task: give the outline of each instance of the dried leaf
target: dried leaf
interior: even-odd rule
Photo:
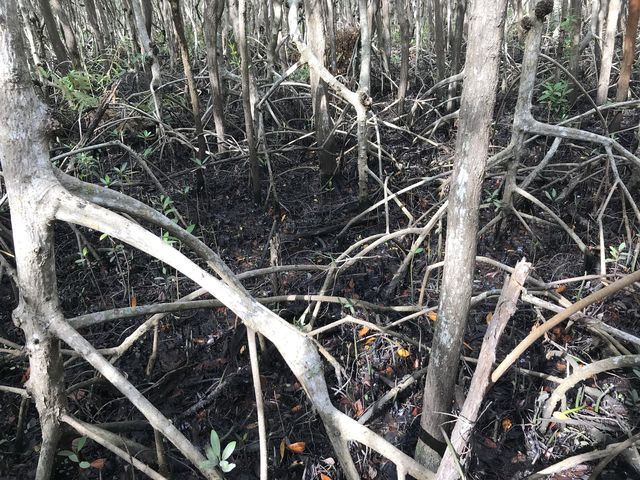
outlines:
[[[376,337],[374,336],[369,336],[365,341],[365,345],[370,345],[376,341]]]
[[[427,313],[427,317],[432,321],[437,321],[438,315],[436,311],[431,311]]]
[[[283,438],[280,443],[279,450],[281,460],[284,458],[286,446],[285,441]]]
[[[488,312],[485,318],[486,323],[489,324],[491,321],[493,317],[493,312]]]
[[[291,408],[291,412],[296,413],[301,411],[302,409],[302,405],[300,404],[298,404]]]
[[[136,295],[134,295],[131,297],[130,306],[134,308],[137,306],[137,299]]]
[[[502,420],[501,424],[504,431],[507,431],[511,429],[513,425],[512,420],[508,418],[506,418]]]
[[[556,361],[556,369],[562,372],[567,370],[566,369],[567,367],[565,362],[563,361],[558,361],[557,363]]]
[[[91,467],[96,468],[94,469],[100,470],[105,467],[106,462],[106,458],[99,458],[94,460],[90,463]]]
[[[360,399],[353,403],[353,408],[355,412],[355,417],[358,418],[362,416],[364,412],[364,408],[363,407],[362,402]]]
[[[564,292],[567,288],[566,285],[560,285],[555,290],[554,289],[555,293],[560,294]]]
[[[365,336],[370,330],[371,329],[367,326],[363,326],[358,332],[358,337],[361,338]]]
[[[398,356],[403,357],[401,358],[406,358],[410,356],[410,352],[406,349],[401,347],[397,351]]]
[[[323,473],[321,473],[320,476],[320,480],[332,480],[331,477]]]
[[[487,437],[484,437],[482,442],[484,446],[490,449],[495,449],[497,448],[497,444],[491,439]]]
[[[287,445],[287,449],[294,453],[302,453],[305,449],[305,442],[296,442],[291,444]]]

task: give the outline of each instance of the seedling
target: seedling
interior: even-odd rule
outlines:
[[[205,451],[207,458],[203,465],[206,468],[220,467],[223,472],[227,473],[234,469],[236,465],[235,463],[229,463],[228,460],[232,454],[236,446],[236,441],[229,442],[221,453],[221,445],[219,437],[215,430],[211,430],[210,439],[210,444],[205,449]]]
[[[58,452],[58,455],[66,457],[72,462],[78,464],[79,468],[83,469],[87,469],[91,467],[90,462],[80,459],[80,453],[82,449],[86,443],[88,437],[83,437],[75,438],[72,442],[72,450],[62,450]]]

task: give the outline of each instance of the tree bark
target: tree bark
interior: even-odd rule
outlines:
[[[98,20],[96,8],[94,0],[85,0],[85,7],[87,15],[87,19],[96,44],[96,48],[98,53],[102,52],[104,48],[104,41],[98,24]]]
[[[609,0],[609,3],[606,20],[606,28],[602,51],[602,56],[600,66],[600,70],[596,100],[596,105],[602,105],[607,101],[611,71],[615,46],[615,40],[618,23],[618,18],[621,8],[621,0]]]
[[[456,155],[449,196],[445,258],[437,321],[425,385],[421,425],[434,446],[443,441],[441,429],[448,419],[458,367],[461,347],[468,316],[475,266],[476,240],[480,199],[488,152],[490,131],[497,86],[501,44],[504,30],[503,25],[506,8],[506,0],[481,1],[473,0],[469,13],[469,42],[466,55],[465,72],[456,145]],[[420,438],[416,450],[417,459],[431,469],[436,470],[440,459],[438,453]]]
[[[244,114],[246,137],[248,145],[250,169],[250,181],[253,198],[255,202],[259,202],[261,197],[261,173],[257,150],[255,134],[254,111],[251,100],[251,82],[249,68],[250,59],[246,31],[246,0],[238,0],[238,22],[237,29],[238,35],[237,42],[241,60],[242,101]]]
[[[72,64],[74,69],[81,69],[81,62],[79,50],[73,26],[72,26],[70,21],[59,0],[50,0],[51,4],[51,8],[60,23],[63,33],[64,42],[66,46],[66,49],[69,53]]]
[[[196,188],[199,193],[203,193],[205,188],[205,180],[203,170],[206,157],[206,142],[204,137],[202,123],[200,113],[200,105],[194,77],[191,67],[183,20],[179,0],[170,0],[173,21],[184,72],[190,99],[192,114],[197,142],[197,156],[200,167],[196,169]]]
[[[205,35],[205,41],[207,52],[207,63],[209,74],[211,89],[211,100],[213,107],[213,116],[216,132],[218,153],[222,153],[226,151],[224,140],[225,130],[223,112],[224,98],[221,81],[220,82],[218,32],[224,9],[224,0],[205,0],[204,9],[204,22],[203,26]]]
[[[635,44],[640,16],[640,0],[629,0],[628,14],[626,24],[623,45],[623,57],[617,86],[616,97],[616,102],[621,102],[626,100],[628,96],[629,86],[633,64],[635,57]]]
[[[445,30],[445,26],[442,14],[442,6],[440,0],[433,0],[434,22],[435,54],[436,59],[437,75],[436,82],[443,80],[446,76],[446,55]]]
[[[398,100],[398,109],[401,116],[404,112],[404,104],[408,86],[409,54],[411,29],[410,20],[410,10],[408,0],[398,0],[397,5],[399,19],[401,59],[397,98]]]
[[[310,79],[312,102],[320,171],[323,181],[327,180],[335,174],[337,167],[334,143],[331,132],[333,124],[329,111],[329,102],[327,92],[327,85],[313,69],[310,73]],[[324,14],[321,2],[314,0],[304,0],[305,16],[307,39],[307,44],[317,59],[325,66],[325,49],[326,41],[324,29],[325,25]]]
[[[65,72],[69,70],[69,66],[65,65],[69,60],[69,56],[59,34],[56,20],[48,0],[39,0],[40,11],[42,15],[53,50],[56,56],[56,60],[63,65],[62,67]]]
[[[34,92],[26,64],[21,56],[24,50],[15,0],[0,1],[0,90],[4,93],[0,105],[0,159],[11,210],[11,218],[20,296],[18,306],[13,313],[13,321],[25,334],[25,349],[29,358],[30,372],[26,387],[34,400],[40,419],[42,442],[36,475],[36,479],[48,480],[54,463],[60,432],[58,416],[66,410],[66,395],[64,385],[62,358],[59,349],[59,342],[48,329],[48,322],[60,311],[56,281],[52,221],[54,212],[52,206],[40,192],[50,186],[48,175],[51,171],[48,141],[44,134],[49,124],[47,111]]]

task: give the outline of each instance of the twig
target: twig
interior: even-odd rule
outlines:
[[[552,475],[574,467],[583,463],[600,459],[600,458],[607,457],[620,446],[624,445],[624,448],[628,448],[632,445],[639,442],[638,434],[630,439],[619,443],[611,444],[601,450],[595,450],[591,452],[581,454],[570,457],[527,477],[527,480],[532,480],[544,478],[548,478]]]
[[[454,480],[458,477],[455,467],[457,456],[466,448],[479,413],[481,405],[486,393],[492,384],[490,375],[496,356],[496,349],[501,335],[507,323],[516,310],[518,299],[532,265],[523,259],[516,265],[513,275],[506,279],[502,292],[495,309],[492,320],[485,334],[478,360],[478,364],[474,373],[467,396],[451,436],[451,443],[454,449],[448,448],[443,457],[437,472],[437,480]]]
[[[250,361],[255,394],[259,436],[260,456],[260,480],[267,480],[268,470],[267,437],[266,430],[266,424],[264,412],[264,407],[259,368],[255,334],[253,330],[247,327],[247,337],[250,356]]]
[[[167,480],[165,477],[154,470],[147,465],[112,443],[100,435],[88,425],[65,413],[60,416],[60,420],[74,428],[78,433],[91,439],[103,446],[117,455],[154,480]]]
[[[606,287],[593,293],[565,309],[543,324],[534,329],[522,342],[513,349],[495,370],[490,378],[494,384],[520,356],[526,350],[539,338],[546,332],[550,330],[568,318],[573,314],[596,302],[600,301],[640,280],[640,270],[628,275]]]

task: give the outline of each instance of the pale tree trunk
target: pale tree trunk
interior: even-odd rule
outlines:
[[[378,30],[378,35],[380,40],[383,68],[388,75],[390,72],[391,44],[391,31],[390,8],[390,2],[387,0],[381,2],[381,7],[378,12],[379,23]]]
[[[610,0],[607,12],[606,23],[606,27],[603,44],[596,100],[596,105],[602,105],[607,101],[611,71],[615,46],[615,40],[618,23],[618,19],[621,8],[622,0]]]
[[[138,0],[130,0],[138,39],[143,52],[145,56],[145,67],[151,71],[150,90],[154,103],[155,115],[158,122],[159,129],[162,130],[162,108],[160,95],[155,91],[161,86],[161,78],[160,65],[158,59],[158,48],[152,41],[146,30],[145,19],[142,8]]]
[[[145,28],[149,37],[152,38],[151,31],[152,31],[153,15],[153,5],[151,0],[140,0],[144,19]]]
[[[423,41],[423,33],[424,13],[425,7],[424,2],[429,0],[416,0],[414,11],[414,20],[415,24],[414,29],[414,34],[416,49],[415,53],[414,68],[416,72],[418,72],[419,62],[421,53],[421,49]],[[398,3],[398,8],[396,9],[398,13],[402,11]],[[402,20],[398,14],[398,24]]]
[[[66,48],[69,53],[73,67],[77,69],[81,68],[81,62],[79,50],[73,27],[68,17],[61,4],[60,0],[50,0],[51,4],[51,8],[58,20],[61,26],[63,32],[63,36]]]
[[[109,0],[103,0],[96,3],[94,2],[96,8],[96,12],[99,21],[101,32],[103,36],[105,45],[111,46],[114,42],[115,33],[111,31],[109,19],[107,13],[109,6]]]
[[[122,40],[128,38],[132,39],[133,51],[142,53],[144,56],[145,52],[140,35],[136,34],[137,30],[134,10],[133,7],[133,0],[123,0],[122,7],[126,20],[124,31],[119,38]],[[127,32],[127,26],[130,33],[129,35]]]
[[[592,33],[595,38],[594,49],[594,53],[596,61],[596,68],[599,68],[600,66],[604,36],[604,31],[609,0],[592,0],[592,18],[591,27]]]
[[[397,0],[397,7],[400,35],[400,45],[401,55],[400,72],[398,84],[398,92],[397,96],[398,102],[398,109],[401,116],[404,112],[404,104],[408,86],[409,56],[410,38],[411,34],[410,13],[410,6],[408,0]]]
[[[34,67],[42,66],[42,58],[46,59],[46,55],[43,46],[43,42],[38,40],[38,20],[34,13],[32,12],[30,2],[25,6],[25,0],[20,0],[18,4],[23,23],[25,35],[29,44],[32,59]]]
[[[104,50],[104,42],[103,37],[98,24],[98,20],[96,8],[94,0],[85,0],[85,7],[87,15],[87,19],[89,24],[90,29],[96,43],[96,47],[98,54]]]
[[[211,100],[213,107],[213,116],[216,132],[218,153],[222,153],[226,151],[224,140],[225,134],[225,130],[223,113],[224,95],[220,78],[218,32],[224,9],[224,0],[205,0],[204,7],[204,25],[205,41],[207,52],[207,63],[211,87]]]
[[[179,0],[170,0],[172,15],[178,46],[180,51],[185,78],[189,94],[192,114],[197,142],[197,157],[201,167],[203,166],[206,158],[206,142],[204,137],[202,123],[200,113],[200,105],[194,77],[191,67],[183,20]],[[205,181],[203,168],[196,168],[196,189],[198,193],[203,193],[205,189]]]
[[[425,439],[434,446],[444,441],[441,428],[450,419],[449,415],[458,368],[461,347],[467,321],[474,276],[479,205],[488,152],[490,132],[495,98],[507,0],[494,0],[488,1],[472,0],[469,12],[469,41],[466,54],[465,73],[461,102],[454,168],[451,180],[447,218],[447,235],[443,275],[436,326],[425,384],[421,425],[426,434]],[[436,469],[440,459],[437,452],[420,439],[416,448],[416,457],[430,469]]]
[[[571,4],[570,9],[571,15],[574,19],[569,36],[569,70],[575,78],[580,78],[580,57],[581,53],[580,46],[580,40],[582,17],[582,0],[571,0]],[[578,90],[577,88],[573,88],[569,95],[569,103],[573,104],[577,98]]]
[[[626,100],[628,96],[630,79],[635,58],[635,42],[637,34],[640,15],[640,0],[629,0],[628,14],[626,22],[623,46],[623,57],[617,86],[616,97],[616,102],[621,102]]]
[[[525,149],[525,141],[527,137],[527,132],[524,126],[531,115],[533,94],[535,87],[539,54],[542,38],[545,28],[545,20],[544,11],[540,10],[538,15],[529,16],[528,31],[525,40],[518,95],[514,116],[512,134],[510,145],[513,149],[513,157],[509,164],[505,175],[502,202],[505,217],[509,217],[515,210],[514,201],[514,195],[516,187],[517,175]]]
[[[335,13],[334,0],[326,0],[326,11],[327,33],[329,45],[329,57],[331,68],[332,73],[336,74],[337,66],[336,37],[336,30]]]
[[[48,324],[54,315],[60,315],[55,272],[55,261],[53,247],[52,206],[39,194],[50,185],[41,172],[50,170],[48,142],[43,133],[50,124],[46,109],[33,90],[26,65],[20,55],[24,52],[16,3],[12,0],[0,2],[0,89],[3,93],[0,103],[0,160],[11,209],[11,218],[20,296],[18,306],[13,313],[13,321],[25,334],[25,351],[29,357],[30,373],[26,387],[35,402],[39,414],[42,439],[36,476],[37,480],[49,479],[54,462],[60,433],[58,416],[66,410],[66,398],[59,342],[48,330]]]
[[[333,124],[329,111],[329,102],[326,83],[322,80],[317,72],[312,69],[310,76],[311,94],[319,162],[321,177],[324,182],[335,174],[337,165],[334,142],[331,132]],[[307,39],[307,44],[317,59],[321,61],[324,67],[325,57],[325,23],[322,3],[316,0],[304,0],[305,16]]]
[[[247,43],[246,24],[246,11],[247,9],[246,0],[238,0],[237,31],[237,44],[241,59],[241,67],[242,101],[244,114],[246,137],[248,145],[250,169],[250,181],[253,198],[255,202],[259,202],[261,198],[261,173],[257,150],[255,134],[254,109],[251,100],[251,81],[249,69],[249,64],[251,60]]]
[[[360,41],[361,45],[360,56],[360,66],[359,87],[358,91],[363,99],[368,97],[370,89],[371,49],[371,21],[367,6],[367,0],[359,0],[360,30]],[[359,139],[358,146],[358,197],[361,205],[365,205],[368,199],[367,184],[367,172],[368,156],[367,152],[368,134],[366,111],[358,109],[357,128],[357,134]]]
[[[435,51],[437,74],[436,82],[443,80],[446,76],[446,47],[444,35],[445,29],[445,24],[442,15],[442,9],[441,0],[433,0],[434,25]]]
[[[68,71],[69,69],[67,63],[69,60],[69,56],[59,34],[56,20],[48,0],[39,0],[40,11],[46,27],[50,42],[58,63],[63,64],[63,71]]]
[[[452,56],[451,63],[451,71],[453,75],[458,74],[461,66],[462,46],[464,30],[464,22],[467,6],[467,0],[456,0],[455,17],[453,32],[453,34],[450,39],[450,48]],[[449,97],[450,101],[447,103],[447,110],[450,111],[454,109],[454,104],[451,100],[456,95],[458,88],[458,82],[451,82],[449,86]]]

